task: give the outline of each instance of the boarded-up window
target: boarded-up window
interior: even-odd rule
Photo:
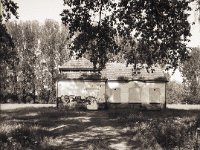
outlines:
[[[149,97],[150,103],[160,103],[160,89],[158,88],[150,88],[149,91]]]
[[[120,102],[121,98],[121,92],[120,88],[117,88],[113,89],[113,100],[117,102]]]
[[[134,87],[130,87],[132,88],[129,88],[129,103],[136,103],[141,102],[141,88],[137,87],[138,88]]]

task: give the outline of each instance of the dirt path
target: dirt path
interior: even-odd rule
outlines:
[[[0,110],[10,110],[22,108],[28,108],[32,107],[36,108],[47,107],[56,107],[56,104],[0,104]],[[200,105],[184,104],[167,104],[167,108],[169,109],[173,109],[188,110],[200,110]]]
[[[22,108],[28,108],[32,107],[36,108],[47,107],[56,107],[56,104],[0,104],[0,110],[10,110]]]
[[[107,149],[126,150],[131,149],[127,144],[127,136],[121,136],[126,133],[127,129],[117,126],[115,120],[112,120],[108,118],[108,114],[106,112],[101,111],[97,111],[93,112],[88,112],[88,114],[84,116],[72,118],[76,120],[80,121],[80,124],[63,125],[61,128],[50,129],[55,132],[57,129],[59,133],[62,129],[63,132],[68,129],[72,130],[70,134],[69,135],[69,131],[68,134],[57,137],[56,141],[57,141],[56,145],[61,145],[67,149],[73,150],[82,149],[93,149]]]
[[[169,109],[173,109],[186,110],[200,110],[200,105],[198,104],[167,104],[167,108]]]

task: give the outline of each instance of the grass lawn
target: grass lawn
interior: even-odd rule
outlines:
[[[146,149],[150,150],[161,149],[194,149],[196,141],[195,131],[198,126],[200,126],[200,110],[169,110],[153,111],[131,110],[119,109],[121,110],[93,111],[80,111],[58,110],[55,108],[19,108],[21,109],[9,110],[5,110],[1,111],[0,126],[0,146],[2,150],[25,149],[60,149],[58,150],[65,149],[71,150],[76,149],[103,150],[110,149],[108,150],[117,149],[121,150],[138,149]]]

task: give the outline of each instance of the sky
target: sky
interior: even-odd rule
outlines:
[[[62,0],[14,0],[17,4],[18,2],[19,10],[18,9],[19,17],[19,21],[22,20],[22,21],[33,20],[37,20],[42,23],[46,20],[44,19],[53,19],[61,23],[61,16],[59,15],[62,11],[64,8],[64,4],[63,6],[64,1]],[[196,9],[196,4],[194,3],[191,5],[192,9],[191,14],[188,20],[189,20],[190,23],[195,22],[195,24],[193,25],[191,25],[191,31],[192,37],[189,39],[192,40],[188,44],[189,47],[200,47],[200,21],[198,21],[198,12],[193,11]],[[182,80],[180,72],[177,70],[170,80],[175,80],[179,82],[182,82]]]
[[[25,21],[28,20],[37,20],[40,22],[44,22],[46,18],[47,19],[53,19],[57,21],[61,22],[61,18],[59,14],[61,13],[64,7],[63,3],[65,2],[62,0],[13,0],[18,4],[19,8],[18,10],[19,16],[19,20]]]

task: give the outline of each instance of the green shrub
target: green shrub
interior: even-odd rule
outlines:
[[[40,147],[41,146],[40,143],[41,143],[43,139],[44,133],[42,130],[34,129],[34,128],[32,125],[31,127],[23,125],[14,126],[12,127],[9,125],[3,124],[5,125],[1,126],[0,135],[0,143],[1,147],[0,149],[35,149]],[[13,129],[10,129],[11,128]]]
[[[32,130],[31,132],[30,129],[26,127],[21,127],[23,128],[19,128],[13,131],[10,135],[13,139],[13,142],[20,143],[22,147],[32,147],[32,148],[37,146],[40,140],[40,138],[39,140],[37,136],[36,138],[34,134]]]
[[[175,82],[176,81],[169,81],[171,82],[167,83],[166,90],[166,100],[168,104],[174,104],[181,103],[185,103],[184,98],[185,100],[185,90],[183,84]]]

